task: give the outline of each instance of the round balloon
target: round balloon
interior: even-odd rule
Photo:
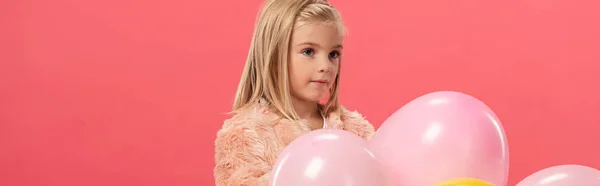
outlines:
[[[372,153],[368,148],[366,141],[354,134],[346,131],[334,129],[321,129],[306,134],[296,139],[283,150],[274,166],[270,182],[271,186],[350,186],[362,185],[377,186],[388,186],[388,182],[380,163],[375,159]]]
[[[543,169],[527,177],[518,183],[516,186],[600,186],[600,170],[592,168],[587,166],[579,165],[559,165]]]
[[[509,159],[508,154],[508,147],[505,133],[499,120],[493,111],[481,101],[469,95],[463,93],[450,91],[441,91],[427,94],[417,98],[398,110],[382,124],[370,142],[370,146],[375,155],[391,174],[394,184],[400,186],[432,185],[445,180],[462,177],[468,177],[486,180],[498,186],[503,186],[507,185]]]

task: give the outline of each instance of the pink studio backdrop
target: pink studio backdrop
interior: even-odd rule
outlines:
[[[249,45],[254,19],[262,0],[235,1],[161,0],[120,0],[90,1],[64,0],[48,1],[23,0],[0,2],[0,185],[87,186],[122,185],[171,186],[213,185],[213,144],[216,133],[229,110]],[[334,0],[333,4],[341,10],[349,30],[346,45],[341,98],[346,107],[359,110],[378,127],[392,112],[417,96],[437,90],[455,90],[470,94],[483,100],[498,114],[507,132],[510,148],[510,183],[514,184],[531,173],[553,165],[573,163],[600,168],[600,126],[600,12],[596,10],[600,5],[597,0],[448,0],[402,1],[380,0],[364,1]]]

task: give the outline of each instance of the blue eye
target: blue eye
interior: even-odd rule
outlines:
[[[301,52],[303,55],[310,56],[314,55],[314,51],[313,49],[307,48],[308,49],[303,49]]]
[[[339,58],[340,54],[338,51],[334,51],[330,53],[329,52],[329,56],[331,59],[335,59]]]

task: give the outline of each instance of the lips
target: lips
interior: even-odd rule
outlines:
[[[327,80],[313,80],[310,82],[314,83],[318,84],[316,85],[324,86],[329,84],[329,81]]]

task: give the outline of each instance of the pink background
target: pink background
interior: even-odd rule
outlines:
[[[120,185],[171,186],[213,185],[213,145],[215,134],[229,110],[248,48],[254,22],[261,0],[228,1],[180,0],[115,0],[93,1],[66,0],[44,1],[28,0],[12,1],[0,1],[0,185],[89,186]],[[342,102],[347,108],[360,110],[376,127],[398,108],[419,95],[438,90],[454,90],[470,94],[486,102],[502,120],[508,136],[510,151],[510,183],[514,184],[531,173],[553,165],[575,163],[600,168],[600,129],[600,10],[600,2],[593,0],[442,0],[407,1],[375,0],[370,1],[332,0],[342,13],[350,34],[347,38],[342,83]]]

